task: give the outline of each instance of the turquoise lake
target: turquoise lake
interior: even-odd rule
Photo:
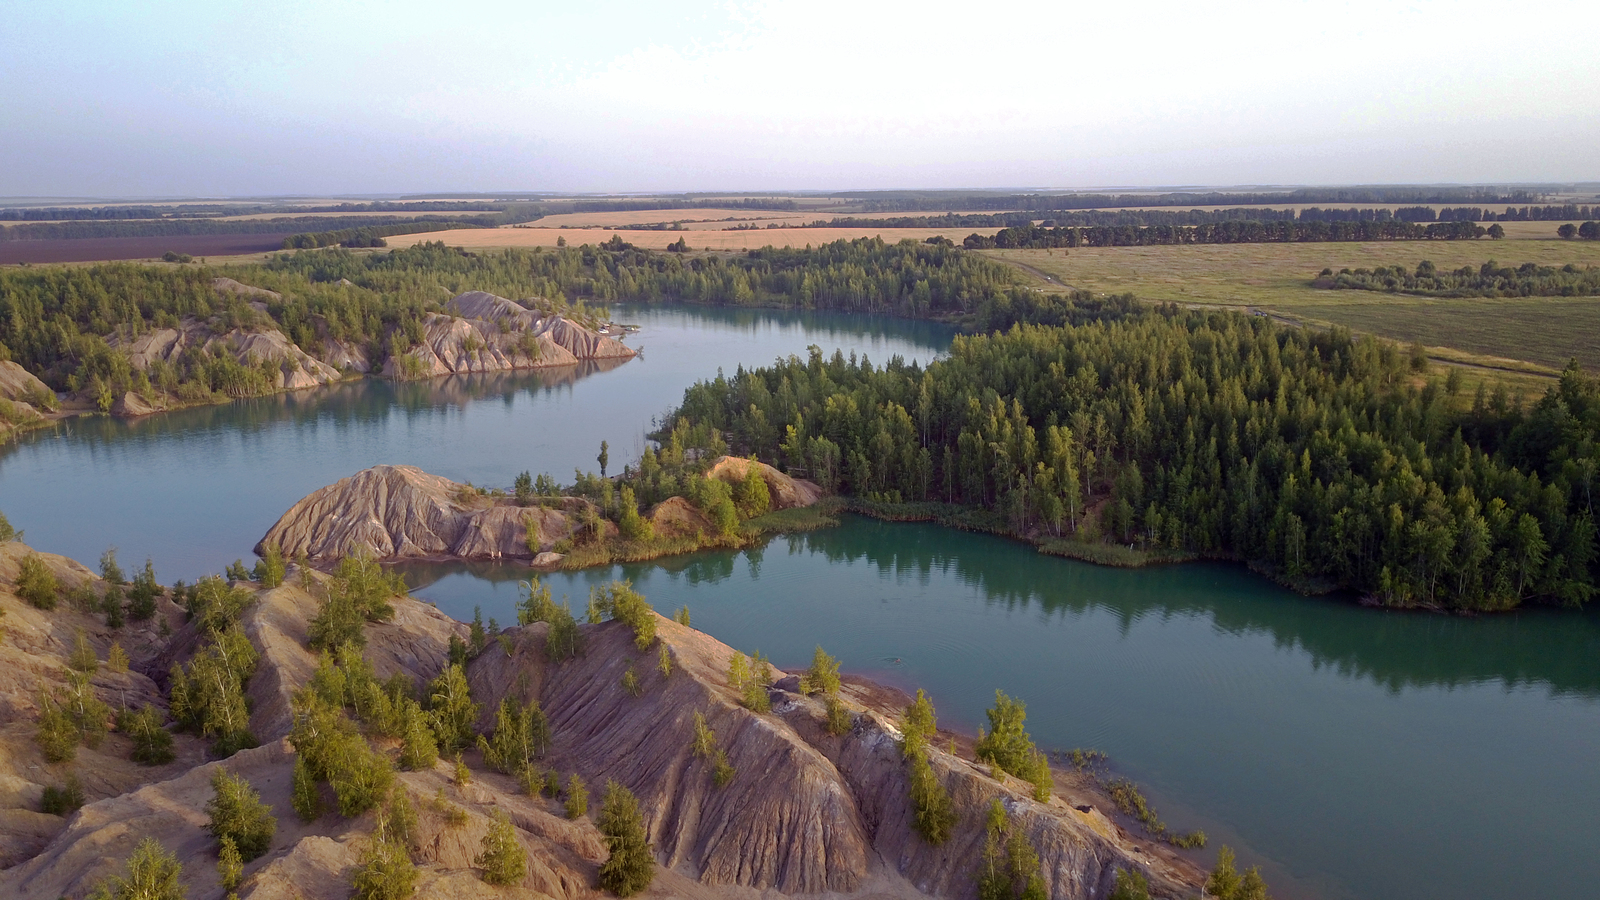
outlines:
[[[627,577],[665,613],[687,604],[696,626],[747,652],[760,649],[781,666],[802,666],[820,643],[854,672],[931,692],[945,725],[975,730],[997,687],[1026,701],[1033,738],[1049,750],[1088,746],[1109,753],[1115,770],[1138,781],[1171,828],[1207,830],[1212,845],[1194,856],[1208,866],[1222,842],[1236,847],[1243,863],[1262,865],[1276,896],[1287,898],[1482,898],[1586,895],[1600,880],[1600,764],[1600,614],[1544,610],[1477,619],[1372,611],[1342,599],[1301,598],[1235,566],[1210,563],[1125,572],[1041,555],[1013,541],[937,528],[848,517],[839,528],[776,539],[752,551],[700,553],[649,564],[562,574],[545,579],[580,610],[593,583]],[[134,422],[97,418],[71,421],[0,448],[0,507],[34,547],[93,563],[112,544],[126,569],[152,557],[161,580],[191,579],[243,556],[289,505],[307,493],[375,463],[407,463],[456,479],[504,487],[524,468],[570,480],[573,468],[594,469],[600,440],[609,442],[613,467],[638,456],[653,418],[673,406],[692,381],[819,347],[927,362],[948,346],[952,332],[939,326],[878,317],[679,309],[616,310],[618,320],[639,323],[644,357],[609,369],[466,377],[403,385],[368,379],[320,391],[183,411]],[[417,595],[464,619],[481,611],[509,623],[525,568],[496,565],[406,566]]]

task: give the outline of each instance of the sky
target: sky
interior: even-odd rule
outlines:
[[[625,192],[1387,183],[1502,183],[1600,180],[1600,6],[1589,0],[1313,3],[1015,2],[564,2],[457,0],[446,2],[57,2],[8,4],[0,30],[0,196],[141,197],[340,195],[483,191]]]

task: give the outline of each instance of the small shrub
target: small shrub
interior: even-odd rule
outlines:
[[[829,696],[836,695],[840,689],[839,662],[824,651],[821,647],[817,645],[811,666],[801,679],[801,688],[804,693],[810,694],[821,693]]]
[[[263,588],[271,589],[281,586],[286,575],[287,564],[281,549],[275,544],[264,547],[264,554],[255,565],[252,574],[255,580],[259,582]]]
[[[59,581],[37,554],[30,553],[21,560],[15,584],[15,594],[37,608],[48,611],[56,608],[61,587]]]
[[[74,648],[68,659],[68,665],[74,670],[92,675],[99,668],[99,660],[88,640],[84,631],[80,628],[75,635]]]
[[[474,860],[474,864],[483,868],[482,878],[486,883],[503,886],[515,884],[522,881],[528,871],[526,854],[505,812],[497,809],[493,815],[493,821],[483,839],[481,854]]]
[[[160,587],[156,581],[152,562],[147,559],[142,571],[136,574],[129,593],[128,616],[135,621],[145,621],[154,616],[156,609],[156,601],[160,594]]]
[[[826,730],[829,735],[836,736],[841,736],[850,731],[853,725],[852,718],[848,710],[837,696],[828,696],[826,703]]]
[[[136,712],[126,708],[119,712],[117,720],[117,729],[130,737],[134,745],[131,756],[134,761],[150,766],[166,764],[175,758],[173,737],[163,726],[163,715],[156,707],[147,705]]]
[[[689,610],[687,606],[682,606],[675,615],[675,622],[686,627],[691,627],[691,618]]]
[[[243,878],[244,861],[233,839],[229,837],[223,837],[220,842],[218,865],[219,880],[224,891],[231,892],[236,890]]]
[[[118,563],[116,556],[116,548],[112,545],[100,556],[100,567],[102,580],[109,585],[121,585],[126,584],[125,574]]]
[[[145,837],[127,861],[128,876],[110,876],[99,883],[91,896],[100,900],[185,900],[186,890],[181,882],[182,868],[175,855],[169,852],[154,838]]]
[[[11,524],[2,512],[0,512],[0,543],[6,543],[23,538],[23,532],[16,530]]]
[[[1150,900],[1149,886],[1148,879],[1141,873],[1136,870],[1125,870],[1119,869],[1116,873],[1114,886],[1112,892],[1108,895],[1107,900]]]
[[[630,695],[636,698],[642,694],[642,687],[631,662],[624,672],[620,682],[621,687]]]
[[[582,779],[577,773],[573,773],[568,783],[565,807],[565,816],[571,821],[586,815],[588,794],[586,786]]]
[[[672,672],[673,668],[671,655],[665,643],[663,643],[659,651],[657,668],[664,680],[668,679]]]
[[[130,661],[128,656],[118,642],[113,642],[108,651],[107,666],[113,673],[123,674],[128,671]]]
[[[80,735],[70,716],[52,696],[45,695],[40,698],[40,720],[34,737],[46,760],[53,763],[73,760]]]
[[[270,846],[276,827],[276,821],[249,782],[241,776],[236,776],[219,767],[211,778],[214,796],[207,806],[210,822],[207,829],[219,840],[232,839],[242,859],[247,862],[264,854]]]
[[[470,784],[472,780],[471,772],[464,762],[459,752],[455,757],[453,771],[453,781],[458,786],[464,786]]]
[[[353,900],[403,900],[413,895],[419,875],[407,847],[401,842],[382,835],[364,845],[352,876]]]
[[[69,774],[62,785],[51,785],[45,787],[41,801],[41,812],[51,815],[65,816],[83,806],[85,798],[80,781],[74,774]]]

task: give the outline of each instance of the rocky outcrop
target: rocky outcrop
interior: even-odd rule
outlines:
[[[462,485],[411,466],[379,465],[317,491],[298,502],[272,526],[257,547],[276,546],[291,558],[302,554],[313,560],[335,559],[364,549],[383,559],[477,559],[530,558],[574,533],[577,508],[587,503],[573,498],[565,502],[571,510],[498,504]]]
[[[154,361],[174,362],[187,350],[194,348],[213,353],[227,353],[241,364],[269,371],[273,386],[278,389],[297,390],[332,383],[342,379],[339,371],[307,354],[274,327],[259,324],[246,328],[227,328],[217,320],[205,321],[186,317],[178,327],[152,328],[135,335],[124,330],[107,337],[108,344],[124,353],[136,369],[146,372]]]
[[[423,339],[400,358],[387,361],[383,374],[393,376],[418,377],[577,365],[580,361],[632,358],[637,353],[622,343],[585,328],[558,315],[542,315],[513,302],[482,291],[471,291],[453,298],[447,306],[447,314],[429,314],[422,323]]]
[[[750,466],[757,466],[768,488],[770,499],[770,510],[780,510],[814,505],[821,497],[823,492],[819,486],[809,481],[794,478],[764,463],[733,456],[723,456],[716,460],[707,472],[707,477],[714,477],[730,483],[740,482],[747,478]]]
[[[8,360],[0,360],[0,399],[33,404],[42,397],[54,397],[53,393],[46,384],[15,362]]]

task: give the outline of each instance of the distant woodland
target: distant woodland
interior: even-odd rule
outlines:
[[[962,244],[967,249],[1018,249],[1205,244],[1326,242],[1331,241],[1397,241],[1474,239],[1496,233],[1470,222],[1436,222],[1425,225],[1394,220],[1333,222],[1315,221],[1229,221],[1206,225],[1184,226],[1179,225],[1066,227],[1020,226],[1002,229],[993,236],[970,234]]]
[[[1458,297],[1600,296],[1600,267],[1580,267],[1570,264],[1557,268],[1526,262],[1517,267],[1501,266],[1492,259],[1478,267],[1466,266],[1450,271],[1439,270],[1431,261],[1423,260],[1413,271],[1401,266],[1333,270],[1325,268],[1313,282],[1314,287],[1339,290],[1344,289],[1406,293],[1450,298]]]

